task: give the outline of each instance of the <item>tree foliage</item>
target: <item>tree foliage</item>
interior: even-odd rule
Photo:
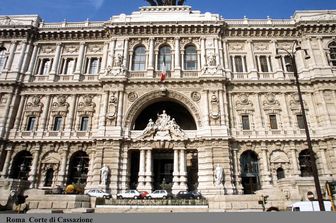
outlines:
[[[185,0],[145,0],[152,6],[162,6],[177,5],[183,5],[185,2]]]

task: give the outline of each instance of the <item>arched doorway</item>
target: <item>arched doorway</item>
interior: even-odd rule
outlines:
[[[71,157],[69,163],[69,172],[68,177],[67,184],[75,183],[86,184],[87,177],[89,164],[89,157],[86,152],[82,151],[76,151]]]
[[[16,154],[16,155],[13,160],[11,169],[10,178],[16,179],[27,180],[28,180],[30,169],[31,171],[32,155],[29,151],[24,150]]]
[[[240,158],[241,169],[241,173],[242,183],[244,194],[253,194],[256,190],[260,189],[259,172],[258,161],[258,157],[256,153],[252,151],[248,150],[248,151],[243,152]]]

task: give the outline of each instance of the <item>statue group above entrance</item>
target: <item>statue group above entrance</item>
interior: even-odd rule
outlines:
[[[162,6],[177,5],[183,5],[185,1],[186,0],[145,0],[152,6]]]
[[[141,136],[139,136],[139,138],[144,139],[165,140],[176,139],[184,139],[185,137],[185,133],[176,122],[174,118],[172,118],[168,115],[167,114],[165,110],[163,110],[162,114],[157,114],[157,118],[155,122],[151,119],[149,119],[149,121]]]

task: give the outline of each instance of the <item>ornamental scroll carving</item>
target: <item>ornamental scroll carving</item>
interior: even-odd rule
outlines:
[[[236,101],[236,110],[238,111],[247,113],[252,112],[254,111],[253,104],[251,100],[249,100],[248,95],[247,93],[243,93],[238,95],[238,99]]]
[[[280,111],[281,111],[281,109],[280,104],[278,100],[276,100],[275,95],[274,93],[267,93],[265,96],[265,100],[263,102],[263,106],[265,111],[267,111],[271,113],[276,113]]]
[[[93,116],[91,115],[95,112],[95,108],[96,104],[93,101],[94,96],[92,95],[85,95],[82,97],[82,101],[79,103],[78,107],[78,111],[80,115],[88,115]]]
[[[26,108],[26,112],[36,113],[36,115],[40,115],[38,114],[42,112],[43,103],[41,101],[42,96],[41,95],[37,95],[32,97],[30,102],[27,103]]]
[[[67,98],[67,96],[65,95],[60,95],[62,96],[58,96],[55,102],[54,101],[51,107],[51,111],[52,115],[59,115],[63,117],[65,117],[68,112],[69,103],[66,102]]]
[[[115,120],[117,114],[118,98],[115,96],[116,92],[111,92],[111,95],[108,102],[108,111],[106,116],[107,120],[108,120],[107,125],[112,125],[114,120]]]
[[[163,109],[162,114],[157,114],[157,118],[155,122],[151,119],[149,119],[148,123],[142,134],[137,138],[141,139],[145,139],[164,140],[170,140],[183,139],[187,138],[185,133],[176,122],[174,118],[172,118],[167,114],[165,110],[164,111]]]
[[[105,76],[126,76],[126,72],[127,70],[123,64],[123,56],[121,54],[117,54],[114,58],[113,61],[112,66],[108,65],[105,72]]]
[[[213,92],[210,99],[210,112],[211,124],[214,125],[218,125],[219,123],[220,114],[219,107],[219,101],[217,95]]]
[[[301,113],[301,108],[299,99],[299,95],[296,93],[294,93],[290,95],[290,97],[289,106],[292,112],[297,114]],[[306,108],[308,108],[306,103],[307,102],[303,101],[305,109],[305,110],[309,110]]]

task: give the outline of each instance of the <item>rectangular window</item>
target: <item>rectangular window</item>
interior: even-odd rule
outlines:
[[[89,62],[88,67],[89,65],[88,74],[97,74],[99,72],[100,68],[100,59],[98,58],[92,58],[88,60]]]
[[[284,59],[285,67],[285,71],[288,72],[293,72],[293,68],[292,63],[290,56],[285,56]]]
[[[33,131],[34,129],[36,118],[37,117],[32,116],[30,117],[28,117],[27,125],[26,130],[27,131]]]
[[[235,67],[235,72],[244,72],[243,65],[242,57],[240,56],[236,56],[234,57]]]
[[[242,126],[243,130],[250,130],[249,116],[247,115],[242,115]]]
[[[81,118],[80,129],[78,130],[83,131],[87,131],[88,130],[89,118],[90,117],[83,117]]]
[[[305,129],[303,117],[302,115],[297,115],[297,121],[299,129]]]
[[[270,124],[270,128],[273,129],[278,129],[276,117],[276,115],[269,115]]]
[[[259,57],[260,63],[260,71],[263,72],[269,72],[268,65],[267,57],[265,56],[261,56]]]
[[[4,69],[6,62],[7,57],[6,56],[5,51],[4,50],[0,52],[0,72]]]
[[[50,67],[51,63],[50,59],[43,59],[41,65],[42,63],[41,67],[42,65],[40,73],[42,75],[47,75],[49,73],[51,66]]]
[[[62,121],[62,117],[55,117],[54,122],[53,129],[51,130],[55,131],[59,131],[61,128]]]

